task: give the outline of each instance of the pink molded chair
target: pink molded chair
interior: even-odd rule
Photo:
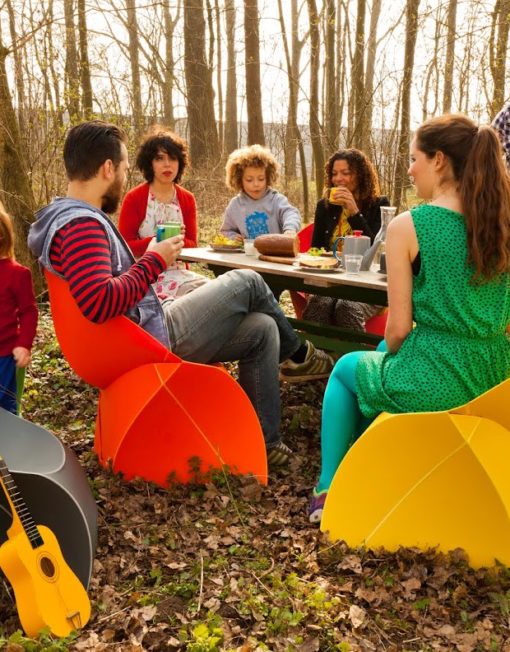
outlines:
[[[228,466],[233,473],[254,475],[260,483],[267,484],[267,463],[264,439],[256,413],[244,391],[223,368],[183,361],[140,327],[122,315],[101,324],[94,324],[84,317],[71,294],[65,281],[46,271],[54,326],[63,354],[75,372],[86,382],[100,388],[94,447],[102,465],[111,464],[114,472],[120,472],[128,479],[138,476],[163,486],[168,484],[169,477],[182,482],[194,479],[189,459],[199,458],[201,471]]]
[[[384,335],[387,319],[387,308],[382,312],[367,320],[365,324],[365,332],[384,337]],[[301,319],[307,304],[307,294],[302,292],[294,291],[290,291],[290,295],[297,319]],[[304,226],[298,234],[300,245],[300,253],[305,253],[310,249],[312,240],[314,223]]]

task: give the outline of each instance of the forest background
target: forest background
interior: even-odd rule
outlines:
[[[145,127],[157,121],[174,129],[189,140],[192,165],[183,182],[198,198],[200,242],[204,245],[217,228],[229,196],[223,181],[226,155],[241,144],[259,142],[272,148],[282,165],[281,187],[309,221],[322,188],[324,160],[340,145],[363,148],[377,166],[383,191],[401,208],[411,200],[407,175],[409,142],[413,128],[427,116],[459,110],[480,121],[489,121],[505,102],[510,0],[44,0],[0,0],[0,197],[15,220],[18,260],[32,267],[40,299],[45,300],[43,281],[26,249],[26,235],[35,210],[66,190],[61,151],[67,127],[93,116],[118,122],[129,132],[131,159]],[[93,604],[93,619],[78,637],[56,642],[47,636],[35,642],[21,636],[14,604],[5,583],[0,587],[0,648],[10,650],[115,650],[130,651],[180,649],[201,652],[220,650],[407,650],[510,651],[510,572],[506,568],[472,571],[461,553],[356,551],[328,543],[307,521],[306,505],[318,468],[320,410],[324,383],[282,388],[282,434],[296,454],[289,470],[272,473],[269,488],[222,476],[166,491],[143,483],[123,483],[99,466],[92,450],[97,395],[71,373],[60,353],[45,304],[41,303],[41,324],[23,401],[24,417],[48,428],[72,447],[86,471],[99,506],[97,554],[89,593]],[[141,180],[138,171],[130,170],[129,186]]]
[[[215,227],[227,199],[223,182],[223,168],[227,154],[241,144],[258,142],[271,148],[282,163],[282,186],[309,220],[321,191],[324,161],[339,146],[361,147],[377,165],[383,191],[398,207],[406,205],[408,153],[411,130],[424,118],[443,112],[462,111],[478,120],[489,121],[506,101],[505,90],[510,0],[194,0],[0,0],[0,196],[15,219],[18,259],[34,267],[26,248],[26,234],[35,210],[66,189],[60,151],[67,126],[93,116],[120,122],[129,132],[132,153],[147,125],[157,121],[174,129],[189,140],[192,168],[184,183],[195,192],[201,211],[201,225]],[[134,169],[130,185],[140,179]]]

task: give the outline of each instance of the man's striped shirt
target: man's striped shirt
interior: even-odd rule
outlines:
[[[85,317],[95,323],[102,323],[114,317],[125,314],[129,309],[137,305],[166,266],[162,257],[155,252],[147,252],[130,267],[128,271],[118,276],[113,276],[110,246],[105,230],[99,222],[91,218],[79,218],[71,221],[56,233],[50,249],[50,260],[55,270],[67,280],[72,294]]]

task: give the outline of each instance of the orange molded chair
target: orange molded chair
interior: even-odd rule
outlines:
[[[365,324],[365,331],[372,334],[384,336],[387,319],[387,309],[382,312],[367,320]],[[307,294],[295,291],[290,291],[290,295],[297,319],[301,319],[305,308],[307,304]],[[300,230],[298,234],[300,245],[300,253],[306,253],[311,247],[314,225],[312,223]]]
[[[228,466],[233,473],[252,474],[263,484],[267,484],[267,465],[265,445],[258,418],[246,394],[231,376],[222,368],[183,361],[140,327],[122,315],[101,324],[93,324],[82,315],[64,280],[46,271],[54,326],[63,354],[73,369],[84,381],[99,388],[100,393],[95,436],[95,450],[103,466],[111,463],[114,472],[120,472],[128,479],[138,476],[163,486],[167,485],[170,476],[183,483],[193,478],[190,458],[199,458],[201,471]]]

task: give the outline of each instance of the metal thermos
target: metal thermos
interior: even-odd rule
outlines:
[[[341,263],[345,268],[344,257],[343,259],[344,254],[364,255],[370,246],[370,238],[367,236],[363,236],[361,230],[355,230],[351,236],[343,236],[336,239],[333,245],[333,254]],[[338,246],[341,241],[343,242],[342,252],[338,254]]]

